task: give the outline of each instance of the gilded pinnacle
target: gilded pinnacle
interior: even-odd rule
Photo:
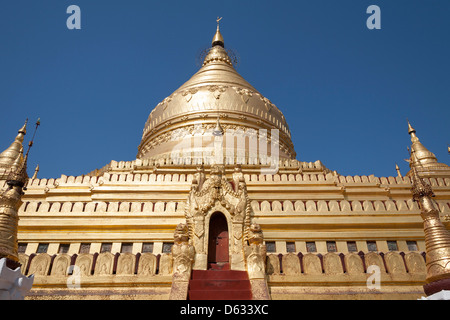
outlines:
[[[18,134],[15,139],[13,143],[5,150],[0,154],[0,167],[8,167],[12,166],[19,156],[21,156],[21,151],[23,151],[23,145],[24,137],[26,133],[26,130],[27,120],[24,125],[19,129]]]
[[[445,164],[439,163],[435,155],[431,152],[422,144],[420,140],[416,134],[416,130],[412,126],[408,120],[408,132],[411,137],[411,153],[410,168],[415,167],[418,171],[422,173],[426,172],[431,173],[443,170],[448,171],[450,168]],[[410,175],[411,171],[407,174]]]
[[[32,177],[32,179],[36,179],[37,177],[37,175],[39,171],[39,164],[38,164],[35,169],[34,173]]]
[[[25,123],[22,128],[17,132],[19,133],[23,133],[25,136],[26,132],[26,128],[28,120],[27,118],[25,122]]]
[[[417,202],[421,211],[421,216],[424,223],[425,242],[426,248],[426,261],[427,275],[426,280],[427,284],[424,286],[424,290],[427,295],[433,294],[442,290],[450,290],[450,270],[448,266],[450,263],[450,234],[441,221],[439,215],[439,210],[436,204],[432,198],[434,194],[431,186],[419,176],[417,170],[414,166],[412,169],[412,192],[413,200]]]
[[[218,45],[222,47],[224,47],[224,41],[223,37],[220,32],[219,25],[219,23],[222,18],[217,18],[217,28],[216,32],[212,41],[212,47]]]
[[[18,255],[18,242],[17,238],[18,228],[18,210],[22,203],[21,198],[23,194],[23,188],[28,180],[26,169],[26,159],[23,155],[23,142],[26,131],[27,120],[22,128],[18,131],[18,135],[10,147],[0,154],[0,165],[5,172],[3,177],[7,174],[6,179],[7,187],[0,195],[0,235],[0,258],[6,258],[15,268],[20,266]]]
[[[400,169],[397,163],[396,163],[395,167],[397,172],[398,177],[400,177],[401,179],[402,175],[400,171]]]
[[[411,125],[409,121],[410,120],[407,120],[408,124],[408,132],[411,136],[411,134],[416,132],[416,131]]]
[[[14,170],[16,170],[20,168],[21,167],[24,160],[23,153],[23,147],[21,147],[19,154],[11,167]]]

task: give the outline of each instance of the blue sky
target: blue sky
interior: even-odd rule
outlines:
[[[17,0],[0,4],[0,150],[7,148],[27,117],[32,124],[39,116],[42,122],[30,157],[29,174],[39,162],[41,178],[56,178],[62,175],[80,175],[102,167],[112,160],[135,160],[145,121],[153,108],[192,76],[199,68],[197,58],[200,51],[208,47],[215,31],[217,16],[222,16],[221,29],[227,47],[235,50],[240,58],[238,72],[283,112],[289,123],[298,159],[302,161],[322,161],[327,167],[344,175],[367,175],[386,176],[395,175],[395,162],[404,174],[409,169],[405,160],[410,140],[407,130],[406,117],[410,120],[423,144],[435,154],[440,162],[450,163],[447,147],[450,142],[450,62],[450,1],[428,1],[332,0],[310,1],[153,1]],[[381,8],[381,30],[370,30],[366,27],[367,7],[374,4]],[[81,30],[68,30],[66,8],[73,3],[81,8]],[[30,124],[27,142],[33,132]]]

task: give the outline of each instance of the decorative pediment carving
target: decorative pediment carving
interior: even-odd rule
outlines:
[[[199,166],[192,182],[191,189],[186,203],[185,212],[186,220],[189,231],[190,239],[195,235],[200,238],[204,233],[204,226],[203,224],[204,218],[212,208],[219,204],[231,214],[231,223],[242,223],[244,228],[236,231],[234,235],[237,239],[244,237],[244,240],[248,240],[248,235],[250,224],[251,207],[244,178],[239,166],[238,166],[233,174],[233,182],[229,182],[226,178],[223,166],[213,164],[209,178],[206,177],[203,167]]]

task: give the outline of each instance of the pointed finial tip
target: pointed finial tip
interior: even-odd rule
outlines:
[[[408,133],[410,134],[414,132],[415,133],[416,131],[412,126],[407,118],[408,128]]]
[[[222,21],[222,17],[218,17],[216,20],[217,24],[217,30],[212,41],[212,47],[216,46],[214,45],[219,45],[223,47],[224,47],[224,41],[223,37],[220,32],[219,27],[219,23],[221,19]]]
[[[26,118],[24,125],[19,129],[18,133],[26,134],[26,129],[28,121],[28,118]]]
[[[402,175],[400,171],[400,169],[397,163],[396,162],[395,167],[398,177],[402,177]]]
[[[31,179],[36,179],[37,177],[37,175],[39,171],[39,164],[37,164],[37,167],[36,165],[35,171]]]

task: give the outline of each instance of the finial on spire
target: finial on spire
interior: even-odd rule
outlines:
[[[40,125],[40,118],[38,118],[35,125],[35,130],[33,134],[32,138],[29,142],[28,145],[28,149],[25,156],[25,162],[26,162],[30,150],[33,145],[35,136],[38,128]]]
[[[21,133],[25,135],[26,133],[26,129],[28,121],[28,117],[25,122],[25,123],[21,129],[19,129],[18,133]]]
[[[407,118],[408,128],[408,132],[411,136],[411,134],[416,132],[416,131],[411,125],[408,119]]]
[[[36,179],[37,177],[37,175],[39,171],[39,164],[37,164],[37,167],[36,165],[35,171],[31,179]]]
[[[217,24],[217,28],[216,32],[212,41],[212,47],[216,46],[217,45],[224,47],[224,41],[223,37],[220,32],[219,27],[219,23],[222,19],[222,17],[218,17],[216,20]]]
[[[401,175],[400,169],[397,163],[396,162],[395,166],[397,173],[398,177],[402,178],[402,173]]]

